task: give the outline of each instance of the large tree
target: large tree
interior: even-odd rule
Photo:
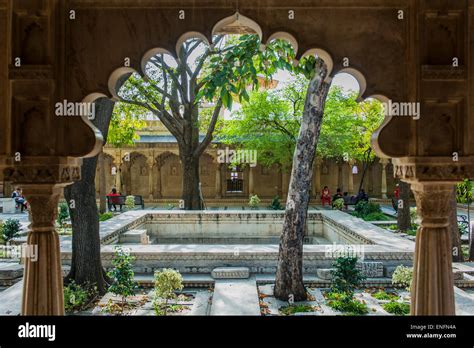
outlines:
[[[327,74],[327,67],[321,59],[317,58],[314,67],[314,73],[310,81],[306,95],[300,130],[293,159],[293,164],[283,226],[283,230],[280,240],[278,261],[274,292],[275,296],[281,300],[291,300],[298,301],[305,300],[307,296],[303,283],[303,238],[306,228],[307,212],[310,196],[310,190],[313,171],[312,171],[315,154],[323,117],[325,101],[331,84],[325,81]]]
[[[76,284],[85,285],[96,286],[99,293],[104,294],[107,289],[107,277],[101,263],[98,209],[96,201],[96,190],[94,184],[95,180],[98,156],[84,159],[81,169],[81,180],[71,185],[67,186],[64,190],[64,194],[69,207],[73,233],[72,236],[72,253],[71,268],[65,280],[67,283],[73,280]],[[104,138],[104,146],[107,136],[110,122],[114,106],[114,103],[105,98],[103,98],[95,102],[96,116],[92,122],[100,131]]]
[[[206,45],[201,39],[190,39],[181,46],[176,61],[163,54],[159,54],[151,58],[146,68],[146,77],[134,73],[124,84],[119,93],[121,101],[143,107],[157,116],[172,135],[176,138],[183,170],[183,188],[182,197],[185,209],[190,210],[203,209],[199,187],[199,159],[213,139],[213,135],[222,107],[232,108],[233,98],[248,99],[247,88],[252,83],[258,84],[255,56],[259,54],[260,43],[257,35],[244,35],[237,38],[220,36],[216,37],[211,45]],[[204,136],[200,138],[200,109],[204,103],[214,109]]]

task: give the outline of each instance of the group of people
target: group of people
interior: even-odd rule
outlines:
[[[359,192],[356,196],[349,196],[348,192],[344,192],[344,194],[340,188],[338,188],[335,195],[331,197],[331,194],[328,186],[324,186],[323,190],[321,192],[321,203],[324,207],[326,203],[329,207],[338,199],[343,199],[345,204],[346,208],[349,203],[355,204],[360,201],[368,201],[369,199],[368,195],[362,187]]]

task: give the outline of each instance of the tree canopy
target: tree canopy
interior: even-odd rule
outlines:
[[[296,75],[295,79],[282,88],[275,90],[260,90],[251,92],[248,101],[242,104],[242,109],[236,113],[233,119],[225,122],[218,130],[217,134],[221,142],[241,148],[257,150],[259,163],[266,165],[279,164],[287,167],[291,164],[299,128],[308,81],[304,76]],[[370,147],[370,138],[372,133],[381,123],[384,118],[382,106],[377,100],[368,100],[358,103],[356,92],[346,92],[338,86],[332,86],[329,92],[325,107],[325,113],[317,150],[318,156],[338,160],[364,160],[364,156]]]

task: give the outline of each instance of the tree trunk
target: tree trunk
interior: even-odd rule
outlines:
[[[182,162],[183,170],[182,183],[183,189],[182,198],[184,201],[184,210],[201,210],[203,205],[200,196],[200,191],[199,184],[200,180],[199,169],[199,159],[191,155],[182,155]]]
[[[456,188],[453,184],[453,192],[450,197],[450,201],[447,206],[450,208],[449,227],[451,231],[451,242],[452,250],[453,262],[463,262],[463,256],[461,246],[461,242],[460,233],[457,222],[457,207],[456,192]]]
[[[316,63],[316,73],[310,82],[307,92],[300,130],[293,159],[293,164],[287,201],[282,234],[280,240],[278,261],[274,293],[276,298],[286,301],[301,301],[307,298],[303,282],[303,240],[306,224],[307,214],[313,170],[313,164],[322,121],[325,103],[330,84],[324,81],[327,74],[327,69],[323,61],[318,59]]]
[[[78,284],[87,284],[96,286],[100,294],[105,294],[107,286],[106,276],[101,263],[98,211],[96,200],[95,178],[98,156],[84,159],[81,171],[81,180],[65,188],[64,193],[69,206],[73,232],[72,237],[72,259],[70,272],[66,278],[66,282],[73,280]],[[108,130],[113,110],[114,103],[104,98],[99,100],[95,103],[96,111],[96,117],[92,122],[103,133],[104,141],[107,137]]]
[[[107,191],[106,185],[106,181],[105,160],[105,156],[102,150],[98,157],[99,173],[99,202],[100,202],[99,206],[99,210],[101,214],[105,213],[107,209],[106,206],[106,189]]]
[[[410,196],[410,184],[409,184],[401,180],[399,184],[400,190],[399,201],[395,203],[398,205],[397,222],[397,226],[399,231],[406,231],[411,228],[410,208],[410,204],[409,200]]]

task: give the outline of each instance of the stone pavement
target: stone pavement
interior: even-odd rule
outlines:
[[[255,277],[247,279],[216,280],[214,290],[210,315],[231,315],[236,316],[241,315],[260,316],[260,309],[256,282]]]

